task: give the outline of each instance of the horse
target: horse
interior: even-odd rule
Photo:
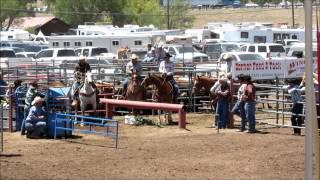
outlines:
[[[146,98],[146,91],[145,87],[141,84],[142,82],[142,81],[138,75],[135,69],[130,70],[132,71],[131,75],[131,79],[128,84],[127,91],[125,95],[124,99],[128,100],[137,101],[144,101]],[[137,114],[137,111],[133,111],[134,115]]]
[[[192,95],[199,95],[201,90],[203,89],[205,93],[210,95],[210,99],[211,99],[210,105],[212,110],[216,108],[216,106],[217,96],[212,94],[211,93],[210,91],[211,87],[219,80],[211,78],[207,76],[199,76],[197,75],[194,80],[194,84],[192,90]]]
[[[154,96],[157,102],[167,103],[171,103],[175,102],[176,98],[173,93],[173,87],[170,82],[166,81],[166,79],[162,77],[152,74],[149,73],[142,82],[141,84],[146,88],[150,85],[155,85],[156,87],[155,96]],[[171,112],[169,112],[168,115],[167,120],[169,124],[172,123],[172,119]],[[161,125],[160,112],[159,110],[159,125]]]
[[[144,87],[144,86],[141,85],[142,81],[137,74],[135,69],[132,70],[131,79],[128,84],[127,91],[124,98],[127,100],[140,101],[146,100],[145,99],[146,91]]]
[[[86,108],[87,110],[88,105],[91,105],[92,107],[93,113],[96,114],[97,104],[97,94],[96,90],[93,86],[92,74],[89,72],[87,72],[82,78],[82,80],[80,80],[84,83],[80,85],[79,90],[79,97],[81,114],[83,117],[85,113]],[[76,114],[77,114],[79,103],[79,102],[76,102],[74,106],[74,107]],[[83,121],[83,120],[84,119],[80,120]],[[83,79],[84,77],[84,81]]]

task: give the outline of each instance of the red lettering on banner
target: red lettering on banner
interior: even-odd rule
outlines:
[[[270,71],[271,70],[280,70],[281,68],[281,63],[279,62],[269,62]]]

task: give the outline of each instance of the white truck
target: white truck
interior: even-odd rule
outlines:
[[[196,64],[199,63],[207,63],[208,61],[208,56],[205,54],[199,52],[194,48],[190,45],[171,44],[167,44],[162,47],[173,56],[172,57],[172,58],[175,63]]]
[[[74,50],[70,48],[48,48],[50,49],[46,49],[42,50],[35,55],[33,59],[33,61],[34,61],[39,64],[45,64],[55,66],[59,66],[62,62],[66,60],[77,62],[79,59],[78,55],[77,57]]]

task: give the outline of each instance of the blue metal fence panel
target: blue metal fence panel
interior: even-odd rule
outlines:
[[[76,115],[70,114],[56,113],[54,124],[55,136],[54,135],[55,139],[57,135],[59,130],[74,132],[75,131],[81,133],[87,133],[113,137],[115,142],[115,146],[117,149],[118,143],[118,134],[119,124],[117,120],[108,119],[104,118],[100,118],[85,116]],[[81,129],[77,126],[73,124],[77,124],[77,123],[82,123],[87,126],[89,129]],[[92,129],[92,127],[102,127],[103,129],[104,130],[100,131]],[[63,123],[70,124],[70,126],[69,127],[63,126],[60,125]],[[87,122],[86,120],[90,120],[92,122]],[[85,121],[81,122],[81,121],[82,118]]]
[[[68,136],[72,135],[72,132],[61,129],[57,130],[55,135],[55,121],[56,113],[66,113],[70,112],[70,102],[68,98],[68,94],[69,94],[71,88],[69,87],[61,87],[57,88],[49,88],[47,92],[46,103],[47,101],[48,117],[48,125],[47,123],[48,131],[48,136],[50,137],[54,137],[54,135],[59,136]],[[72,124],[65,122],[58,122],[59,127],[71,128]]]

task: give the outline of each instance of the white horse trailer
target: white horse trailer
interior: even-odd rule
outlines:
[[[272,27],[272,24],[268,23],[247,22],[243,22],[239,24],[234,24],[222,22],[216,23],[209,23],[205,28],[210,30],[218,36],[221,41],[245,42],[254,43],[274,43],[274,42],[286,39],[296,39],[304,43],[304,37],[305,30],[302,28],[287,28],[286,26],[278,27]]]
[[[296,39],[302,42],[304,42],[304,29],[300,29],[280,28],[258,27],[259,26],[253,27],[248,26],[250,27],[244,27],[222,28],[216,28],[211,30],[220,40],[225,41],[240,42],[261,43],[272,43],[280,40],[287,39]]]
[[[49,48],[77,48],[90,46],[101,47],[107,48],[108,52],[112,53],[117,54],[119,49],[124,47],[128,47],[131,49],[143,49],[147,50],[147,45],[150,44],[154,45],[158,43],[159,40],[165,42],[165,35],[133,34],[123,34],[119,35],[89,35],[79,36],[75,35],[67,36],[69,35],[57,36],[49,36]]]
[[[185,30],[185,34],[186,36],[190,36],[192,37],[192,41],[195,43],[202,43],[206,40],[209,39],[219,39],[219,36],[215,33],[208,29],[187,29]]]

